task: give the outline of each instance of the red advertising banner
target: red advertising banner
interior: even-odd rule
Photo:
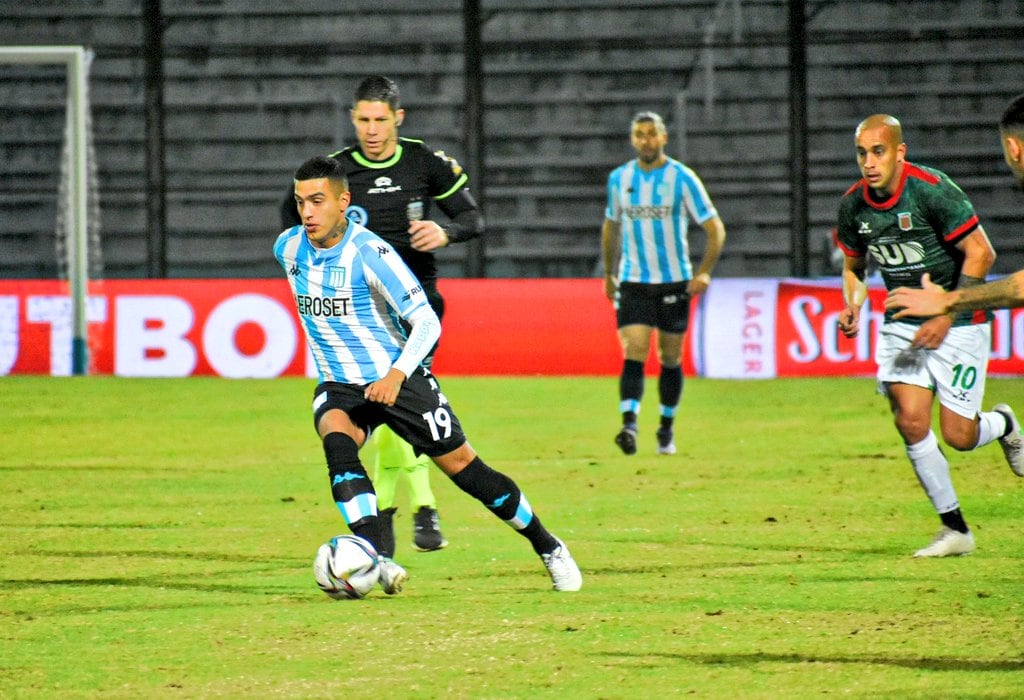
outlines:
[[[282,280],[125,280],[90,282],[87,309],[90,373],[145,377],[178,377],[196,375],[235,377],[316,376],[286,281]],[[604,296],[600,279],[442,280],[447,309],[435,369],[440,375],[618,375],[622,365],[613,307]],[[862,332],[856,340],[842,338],[835,323],[843,304],[839,280],[816,282],[767,279],[719,279],[691,308],[691,322],[684,354],[684,372],[712,377],[761,378],[796,376],[874,375],[874,346],[882,321],[883,289],[873,288],[862,315]],[[71,368],[71,304],[65,283],[54,281],[0,281],[0,376],[14,373],[67,375]],[[990,373],[1024,375],[1024,309],[995,311]],[[646,367],[649,375],[657,374],[658,364],[652,348]]]
[[[199,375],[234,377],[316,376],[287,283],[283,280],[119,280],[90,282],[87,306],[89,373],[141,377],[177,377]],[[448,306],[434,370],[447,375],[611,375],[619,373],[622,362],[612,306],[604,296],[600,279],[517,279],[513,280],[444,280],[440,285]],[[0,375],[15,373],[70,375],[72,335],[71,306],[66,283],[55,281],[0,281]],[[658,371],[653,351],[647,366],[649,374]],[[684,366],[692,374],[692,362]]]

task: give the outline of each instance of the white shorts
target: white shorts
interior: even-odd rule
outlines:
[[[952,327],[937,350],[911,349],[911,342],[919,326],[901,322],[883,324],[876,349],[877,375],[880,393],[887,395],[888,384],[900,383],[924,387],[937,393],[941,405],[958,414],[970,419],[975,418],[981,411],[991,343],[990,323]]]

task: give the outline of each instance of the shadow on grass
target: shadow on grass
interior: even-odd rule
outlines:
[[[962,671],[973,672],[982,671],[1019,672],[1024,670],[1024,659],[1010,660],[989,660],[954,657],[910,657],[834,655],[806,655],[791,653],[765,653],[727,654],[718,653],[696,654],[609,652],[598,652],[596,656],[624,659],[646,660],[659,659],[713,666],[749,666],[765,663],[797,664],[820,663],[888,666],[921,670],[940,671]]]

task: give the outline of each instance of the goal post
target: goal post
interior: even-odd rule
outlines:
[[[87,164],[87,84],[90,53],[83,46],[0,46],[0,63],[19,64],[53,64],[65,66],[68,90],[68,105],[65,135],[71,159],[68,215],[70,233],[67,246],[67,266],[72,315],[72,328],[71,369],[74,376],[87,374],[88,357],[86,303],[88,283],[88,249],[87,192],[88,173]]]

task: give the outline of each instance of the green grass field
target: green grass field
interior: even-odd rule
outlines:
[[[403,594],[389,598],[377,589],[364,601],[332,601],[316,589],[310,565],[318,544],[346,529],[331,500],[322,455],[310,418],[311,381],[156,380],[0,378],[0,553],[0,697],[592,698],[700,697],[761,698],[824,696],[908,698],[1020,698],[1024,692],[1024,483],[1011,474],[996,444],[965,455],[947,449],[963,509],[979,541],[974,556],[918,561],[908,555],[928,542],[939,525],[904,456],[886,407],[870,379],[788,380],[753,382],[687,380],[674,458],[654,455],[656,392],[650,379],[641,422],[641,453],[627,459],[611,443],[618,422],[615,378],[450,378],[441,384],[484,460],[515,477],[544,522],[569,544],[586,577],[581,593],[557,594],[528,544],[436,472],[433,478],[449,548],[432,554],[412,551],[409,505],[399,491],[398,558],[412,574]],[[1024,399],[1024,379],[990,379],[986,404]]]

